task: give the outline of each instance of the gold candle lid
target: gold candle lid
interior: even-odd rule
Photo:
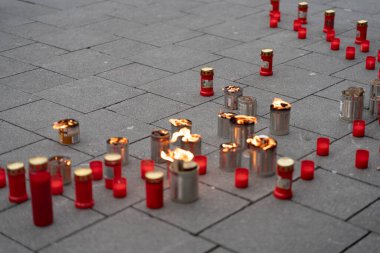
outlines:
[[[268,48],[266,49],[262,49],[261,51],[261,55],[264,56],[272,56],[273,54],[273,49]]]
[[[48,158],[46,157],[40,156],[36,156],[38,157],[33,157],[29,159],[29,170],[32,171],[42,171],[47,170],[48,166]]]
[[[329,9],[331,10],[326,10],[325,12],[325,16],[334,16],[335,14],[335,10],[333,10]]]
[[[122,158],[120,154],[116,153],[108,153],[104,155],[104,160],[108,162],[116,162],[121,161],[121,157]]]
[[[214,75],[214,69],[210,67],[205,67],[201,68],[201,75]]]
[[[294,160],[288,157],[282,157],[277,160],[277,168],[280,172],[281,171],[285,172],[294,170]]]
[[[147,172],[145,175],[145,180],[150,183],[158,183],[162,182],[164,177],[164,173],[161,171],[150,171],[152,172]]]
[[[75,180],[76,179],[78,181],[87,181],[92,179],[92,170],[89,168],[79,168],[74,171]]]
[[[299,2],[298,6],[299,4],[299,7],[307,7],[308,5],[308,3],[306,2]]]
[[[367,20],[359,20],[358,22],[357,20],[357,25],[360,26],[367,26],[368,22]]]
[[[22,162],[15,162],[7,164],[7,171],[8,175],[13,175],[11,176],[22,174],[26,171],[25,170],[24,163]]]

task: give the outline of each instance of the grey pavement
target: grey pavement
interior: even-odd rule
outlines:
[[[281,0],[282,19],[277,28],[269,28],[270,0],[0,0],[0,168],[13,161],[27,162],[32,155],[62,155],[71,157],[73,168],[101,159],[106,152],[106,140],[112,136],[126,136],[129,140],[130,162],[122,169],[128,183],[127,198],[113,199],[112,192],[104,188],[104,181],[93,181],[95,206],[89,210],[75,209],[75,184],[65,186],[63,195],[54,197],[54,224],[44,228],[35,227],[32,221],[31,200],[16,205],[8,201],[8,187],[0,189],[0,253],[54,252],[199,253],[320,253],[378,253],[380,245],[380,129],[378,121],[368,113],[370,81],[378,76],[380,61],[374,70],[365,70],[365,57],[376,54],[380,47],[380,2],[376,0],[309,0],[307,40],[298,40],[292,26],[297,14],[298,0]],[[244,88],[244,95],[256,96],[258,106],[255,133],[270,135],[278,141],[277,157],[288,156],[296,160],[293,178],[293,199],[288,201],[276,200],[272,194],[277,176],[261,178],[251,173],[248,188],[239,189],[234,186],[234,174],[219,170],[219,145],[227,140],[217,137],[217,113],[225,109],[222,88],[228,85],[238,85]],[[171,202],[168,182],[165,178],[164,208],[156,210],[147,209],[145,202],[145,183],[140,177],[140,161],[150,157],[150,134],[153,129],[170,129],[169,118],[187,118],[193,121],[193,132],[202,135],[202,153],[208,157],[208,173],[199,177],[200,199],[190,205]],[[352,137],[352,124],[338,119],[341,90],[358,85],[365,90],[364,119],[366,123],[365,138]],[[270,103],[277,96],[292,104],[289,135],[274,136],[269,133]],[[51,123],[64,118],[74,118],[80,122],[80,142],[70,146],[61,145]],[[335,28],[341,42],[340,51],[331,51],[322,31],[325,9],[336,9]],[[199,96],[199,69],[205,65],[215,68],[214,97]],[[354,41],[358,19],[367,19],[369,24],[368,34],[371,44],[369,53],[362,53]],[[270,77],[259,76],[260,52],[263,48],[274,48],[274,75]],[[314,181],[305,181],[300,178],[300,162],[305,159],[314,160],[316,168]],[[354,165],[356,149],[370,150],[369,167],[360,171]],[[316,156],[316,139],[329,136],[331,143],[329,157]],[[356,59],[345,60],[345,46],[356,46]],[[167,172],[166,163],[156,165],[156,170]]]

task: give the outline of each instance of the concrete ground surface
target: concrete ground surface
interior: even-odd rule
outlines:
[[[80,210],[74,207],[74,185],[67,186],[63,195],[54,197],[54,223],[45,229],[33,226],[30,200],[18,205],[8,203],[8,188],[0,189],[0,252],[132,252],[226,253],[231,252],[286,253],[342,252],[353,253],[364,252],[371,253],[380,252],[380,192],[379,123],[365,111],[366,135],[363,139],[351,136],[351,124],[338,119],[340,92],[350,86],[360,86],[366,90],[366,108],[368,104],[369,81],[377,77],[379,63],[374,71],[365,70],[365,56],[377,54],[380,42],[380,0],[309,0],[307,40],[299,40],[292,28],[297,12],[297,0],[281,1],[282,18],[277,29],[269,29],[270,0],[0,0],[0,166],[15,160],[27,161],[29,157],[36,155],[65,155],[71,157],[75,167],[101,157],[106,151],[106,140],[113,135],[129,137],[130,163],[123,169],[128,181],[128,196],[124,199],[113,199],[111,191],[105,189],[102,182],[94,182],[94,209]],[[217,113],[223,108],[222,87],[236,83],[244,88],[244,94],[258,98],[258,133],[268,134],[269,106],[275,96],[292,103],[290,134],[278,138],[278,155],[291,157],[297,160],[293,186],[294,196],[291,201],[279,201],[271,195],[276,179],[251,176],[248,189],[235,189],[233,174],[219,171],[218,147],[224,140],[217,138]],[[173,203],[165,190],[165,207],[159,210],[150,210],[145,207],[145,184],[139,177],[139,161],[150,156],[150,131],[159,128],[169,129],[169,118],[185,117],[193,121],[193,132],[203,136],[203,153],[209,155],[208,173],[200,178],[200,200],[188,205]],[[51,126],[53,122],[63,118],[74,118],[80,121],[81,143],[70,146],[61,146]],[[356,60],[345,60],[345,47],[353,44],[358,19],[369,20],[368,38],[372,41],[370,53],[361,53],[357,45]],[[331,51],[322,31],[325,9],[336,9],[335,30],[342,43],[340,51]],[[199,69],[207,65],[215,68],[214,97],[199,96]],[[261,48],[274,48],[274,76],[262,78],[259,73]],[[312,158],[318,167],[313,181],[299,180],[299,161]],[[359,170],[354,167],[355,150],[363,147],[371,152],[368,170]],[[327,135],[332,141],[329,157],[315,157],[316,138]]]

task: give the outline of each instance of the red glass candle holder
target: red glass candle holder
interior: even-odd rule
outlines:
[[[194,155],[193,161],[197,163],[199,167],[198,173],[200,174],[198,175],[203,175],[207,173],[207,156],[199,155],[195,156]]]
[[[367,56],[366,59],[366,65],[365,65],[367,70],[373,70],[375,69],[376,59],[374,56]]]
[[[303,27],[300,27],[298,30],[298,39],[306,39],[307,35],[307,28]]]
[[[249,170],[245,168],[236,168],[235,171],[235,187],[238,188],[246,188],[248,187],[249,177]]]
[[[273,192],[273,194],[276,198],[281,199],[291,199],[293,195],[292,192],[292,183],[294,167],[294,160],[290,158],[286,157],[283,157],[278,159],[277,164],[277,174],[278,180],[277,178],[275,189]]]
[[[119,177],[121,178],[115,178],[113,182],[113,196],[116,198],[123,198],[127,196],[127,179],[123,177]]]
[[[0,169],[0,188],[2,188],[6,187],[6,174],[5,169],[1,168]]]
[[[144,179],[145,179],[145,176],[147,172],[155,171],[154,170],[155,164],[154,160],[142,160],[140,163],[141,178]]]
[[[298,5],[298,19],[300,20],[301,24],[307,24],[307,17],[308,7],[308,3],[306,2],[300,2]]]
[[[277,28],[278,26],[278,20],[274,18],[271,17],[270,20],[269,24],[270,22],[270,28]]]
[[[370,41],[368,40],[364,40],[360,45],[361,52],[369,52],[370,46]]]
[[[310,160],[305,160],[301,161],[301,179],[306,180],[312,180],[314,177],[314,172],[315,168],[314,161]]]
[[[334,29],[334,28],[335,10],[326,10],[325,12],[325,16],[323,32],[326,33],[329,31]]]
[[[331,30],[327,32],[326,36],[326,40],[327,42],[331,42],[335,37],[335,30]]]
[[[354,120],[353,123],[353,129],[352,133],[354,137],[364,137],[365,133],[365,121],[363,120]]]
[[[15,203],[21,203],[27,200],[29,198],[28,197],[26,189],[26,185],[25,172],[24,163],[20,162],[15,162],[7,165],[7,172],[9,188],[9,201]]]
[[[51,176],[51,191],[52,195],[59,195],[63,194],[63,178],[62,176],[57,174],[58,175]]]
[[[359,20],[357,23],[357,29],[355,41],[356,44],[360,44],[367,39],[367,34],[368,22],[365,20]]]
[[[329,150],[330,142],[329,138],[322,137],[318,137],[320,138],[317,138],[317,155],[320,156],[328,156],[329,154]]]
[[[274,12],[270,12],[270,17],[277,20],[277,22],[280,22],[281,20],[281,12],[277,11],[272,11]]]
[[[293,29],[294,31],[298,31],[302,24],[301,23],[297,18],[295,21],[294,19],[293,25]]]
[[[75,204],[76,208],[83,209],[92,208],[94,204],[93,196],[92,181],[92,170],[89,168],[79,168],[74,171],[75,182]]]
[[[369,151],[367,150],[362,149],[358,149],[356,152],[355,167],[359,169],[364,169],[368,168],[369,155]]]
[[[208,97],[209,96],[214,96],[213,85],[214,69],[209,67],[205,67],[203,68],[202,68],[200,73],[201,79],[201,86],[200,95]]]
[[[347,46],[346,49],[346,58],[347,60],[351,60],[355,59],[355,56],[356,48],[352,46]]]
[[[273,65],[273,49],[262,49],[261,52],[261,56],[262,64],[260,70],[260,75],[263,76],[269,76],[273,75],[273,69],[272,71]]]
[[[338,38],[334,38],[331,42],[331,46],[330,44],[331,50],[334,50],[335,51],[340,49],[340,39]]]
[[[280,11],[280,0],[271,0],[270,3],[271,1],[272,8],[271,13],[277,13],[275,12],[279,13]]]
[[[103,162],[99,160],[94,160],[96,161],[91,161],[89,164],[90,168],[92,171],[92,176],[94,181],[101,180],[103,179]]]
[[[148,172],[147,171],[145,183],[146,181],[146,204],[147,208],[154,209],[158,209],[163,207],[164,201],[163,195],[163,191],[164,173],[160,171],[155,171],[153,172]]]
[[[122,159],[121,155],[116,153],[107,153],[104,157],[105,171],[104,169],[105,186],[108,190],[113,188],[113,179],[115,178],[119,178],[121,177]]]

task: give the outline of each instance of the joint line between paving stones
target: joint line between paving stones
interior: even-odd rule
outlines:
[[[370,233],[368,230],[367,233],[352,243],[345,248],[339,253],[343,253],[348,251],[346,250],[348,250],[355,245],[368,236]]]
[[[377,198],[369,203],[365,206],[359,210],[357,211],[347,218],[344,220],[347,222],[361,212],[365,210],[365,209],[373,204],[379,200],[380,200],[380,197]]]
[[[27,249],[33,252],[37,252],[36,251],[26,245],[25,245],[22,243],[14,239],[6,234],[2,232],[0,232],[0,234],[7,238],[8,239]]]
[[[8,108],[4,110],[0,110],[0,113],[5,112],[8,110],[10,110],[20,107],[33,103],[39,101],[43,100],[44,99],[37,96],[34,96],[38,99],[31,101],[27,102],[13,107]],[[35,95],[28,93],[25,93],[31,95],[31,97]],[[14,89],[10,87],[6,85],[8,87],[12,89]],[[0,120],[4,120],[2,119],[0,118]]]

